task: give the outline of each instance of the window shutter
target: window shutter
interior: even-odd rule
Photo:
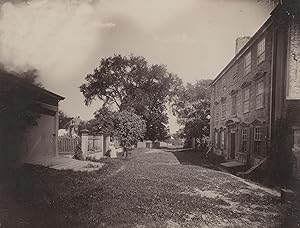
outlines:
[[[224,129],[224,149],[226,149],[227,143],[227,131],[226,130],[228,129]]]
[[[261,154],[264,156],[268,155],[267,154],[267,141],[268,143],[267,136],[267,132],[268,128],[266,127],[261,127],[261,134],[262,140],[261,144],[262,142],[262,146],[261,150],[262,148]]]
[[[221,146],[221,131],[218,131],[218,148],[222,147]]]
[[[248,145],[247,150],[248,148],[247,152],[249,156],[250,156],[250,155],[253,150],[254,133],[254,129],[251,125],[249,128],[248,143]]]
[[[242,128],[238,131],[239,133],[239,138],[238,136],[239,140],[239,152],[242,152],[242,144],[243,140],[242,135],[243,128]]]

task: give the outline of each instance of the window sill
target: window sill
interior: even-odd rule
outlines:
[[[258,63],[258,62],[257,60],[256,66],[258,66],[265,62],[265,58],[264,60]]]
[[[258,111],[264,109],[264,106],[260,107],[258,107],[254,110]]]
[[[246,73],[244,72],[243,78],[244,77],[245,77],[251,73],[251,71],[250,71]]]

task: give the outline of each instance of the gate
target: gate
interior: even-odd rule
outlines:
[[[80,142],[81,142],[79,137],[73,138],[74,137],[61,136],[59,137],[58,138],[58,147],[59,155],[74,155],[76,148],[80,146]]]

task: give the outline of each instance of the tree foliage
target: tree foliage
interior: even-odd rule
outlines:
[[[173,110],[177,116],[177,121],[182,127],[180,130],[182,137],[185,137],[186,142],[190,142],[194,138],[196,139],[196,143],[198,147],[204,147],[206,146],[209,133],[210,102],[209,101],[210,97],[210,93],[209,84],[212,80],[202,80],[197,82],[194,84],[188,84],[183,87],[178,93],[178,97],[176,101],[173,106]]]
[[[67,125],[67,123],[69,123],[72,119],[73,118],[67,115],[67,114],[60,110],[59,109],[58,115],[59,113],[59,129],[65,129]]]
[[[11,75],[11,77],[18,77],[24,80],[15,84],[7,83],[5,80],[1,82],[2,86],[0,86],[0,119],[2,127],[7,126],[13,131],[22,131],[28,127],[36,125],[37,121],[40,116],[40,105],[36,101],[36,94],[25,86],[22,85],[21,82],[24,84],[33,84],[39,86],[41,85],[35,82],[38,76],[36,71],[32,70],[18,75]],[[2,70],[1,69],[0,74],[10,74]]]
[[[137,141],[143,139],[145,135],[146,128],[146,124],[144,119],[140,116],[136,114],[131,110],[126,110],[118,112],[116,111],[111,111],[107,108],[103,108],[95,112],[95,118],[87,122],[86,126],[90,133],[95,134],[109,134],[119,140],[122,147],[127,150],[133,145],[136,145]]]
[[[120,144],[124,149],[125,150],[129,150],[132,145],[136,145],[137,141],[143,139],[146,130],[146,126],[145,122],[141,117],[141,116],[135,114],[134,112],[124,110],[126,111],[117,112],[115,116],[114,123],[114,127],[113,136],[114,136],[119,139],[120,143]]]
[[[114,55],[114,56],[102,59],[99,67],[95,69],[93,74],[86,75],[86,82],[79,87],[85,98],[85,104],[88,105],[96,99],[100,99],[103,103],[102,107],[113,106],[116,110],[121,111],[132,109],[137,114],[143,117],[146,122],[146,138],[151,140],[162,139],[166,136],[168,131],[167,127],[168,121],[166,104],[174,98],[178,89],[182,83],[180,79],[176,75],[169,73],[164,65],[159,65],[155,64],[151,65],[141,56],[128,56]]]

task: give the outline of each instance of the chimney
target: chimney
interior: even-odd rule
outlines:
[[[236,39],[236,43],[235,54],[237,54],[245,45],[250,39],[252,37],[248,36],[242,36],[244,37],[239,37]]]

